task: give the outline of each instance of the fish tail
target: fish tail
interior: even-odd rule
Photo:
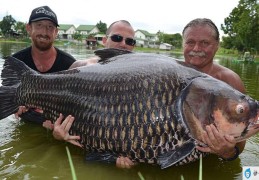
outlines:
[[[17,112],[19,107],[16,100],[16,89],[18,88],[11,86],[1,86],[0,89],[0,119],[2,119],[8,117],[8,116]]]
[[[2,85],[5,86],[11,86],[19,84],[21,81],[22,75],[26,73],[33,74],[36,72],[28,67],[25,63],[11,56],[9,58],[5,60],[5,62],[3,66],[2,74],[1,75],[2,81]]]
[[[0,88],[0,119],[2,119],[18,111],[19,106],[17,102],[17,89],[21,83],[21,79],[23,75],[27,73],[32,74],[37,72],[35,71],[30,69],[26,64],[19,60],[11,56],[9,58],[5,60],[3,67],[2,74],[1,72],[2,85]]]

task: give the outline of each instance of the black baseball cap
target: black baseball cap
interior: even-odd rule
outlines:
[[[55,13],[47,6],[40,6],[42,7],[35,8],[31,13],[29,20],[29,25],[32,22],[34,22],[42,20],[49,20],[53,22],[56,26],[59,26],[58,23],[57,17]]]

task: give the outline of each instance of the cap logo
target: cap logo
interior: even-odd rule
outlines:
[[[32,22],[34,22],[42,20],[49,20],[53,22],[56,26],[59,26],[58,23],[57,17],[55,13],[47,6],[43,6],[36,8],[33,10],[29,19],[29,25]]]
[[[56,18],[55,14],[52,12],[47,10],[42,7],[38,9],[35,13],[37,14],[41,13],[46,15],[49,16],[54,16],[52,17]]]

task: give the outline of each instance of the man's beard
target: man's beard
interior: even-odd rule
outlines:
[[[35,47],[41,51],[45,51],[50,49],[51,48],[53,43],[51,42],[43,42],[37,38],[39,38],[39,37],[38,35],[36,39],[33,39],[33,40]]]

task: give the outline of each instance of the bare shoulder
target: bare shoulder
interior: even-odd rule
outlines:
[[[243,92],[244,94],[245,90],[244,83],[242,81],[239,75],[233,71],[232,70],[220,65],[216,64],[214,66],[215,71],[215,75],[214,77],[225,82],[241,92]]]

